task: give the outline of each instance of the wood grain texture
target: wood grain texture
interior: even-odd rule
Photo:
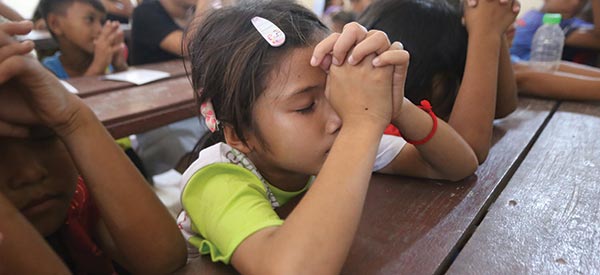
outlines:
[[[190,83],[186,77],[180,77],[151,84],[135,87],[116,90],[107,92],[84,98],[83,100],[95,113],[112,135],[117,138],[147,131],[161,126],[197,115],[193,93]]]
[[[597,136],[600,132],[600,104],[562,103],[529,153],[470,240],[461,252],[449,270],[449,274],[484,274],[492,272],[502,274],[600,274],[600,140]]]
[[[479,167],[475,175],[459,183],[452,183],[376,174],[372,177],[363,213],[356,237],[341,274],[431,274],[445,270],[466,238],[470,235],[476,223],[490,203],[518,165],[530,143],[534,138],[556,104],[554,101],[525,98],[520,101],[517,111],[505,119],[495,122],[493,141],[494,145],[485,164]],[[178,274],[192,274],[210,264],[207,256],[190,264]],[[231,274],[232,269],[221,264],[213,264],[208,274]]]
[[[77,77],[65,80],[78,90],[78,95],[83,98],[101,93],[112,91],[114,90],[127,88],[136,86],[132,83],[119,81],[103,80],[101,76],[87,76],[83,77]],[[186,71],[184,65],[184,61],[179,59],[164,62],[142,65],[129,68],[132,69],[136,68],[145,69],[156,70],[170,73],[171,75],[169,78],[153,82],[158,83],[170,79],[181,77],[186,75]],[[188,61],[185,66],[190,70],[189,63]]]

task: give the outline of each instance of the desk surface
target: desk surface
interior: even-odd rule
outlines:
[[[600,131],[600,104],[562,103],[529,153],[487,215],[449,270],[451,274],[484,274],[492,270],[497,274],[597,274],[600,270],[600,142],[598,135]]]
[[[497,196],[525,155],[555,107],[557,102],[525,98],[520,101],[518,110],[506,119],[496,122],[494,133],[494,145],[485,164],[480,167],[475,175],[459,183],[448,183],[407,178],[395,176],[374,175],[368,191],[363,214],[356,237],[343,270],[341,274],[426,274],[439,273],[446,270],[459,249],[473,231],[489,205]],[[237,274],[231,267],[213,263],[205,256],[183,267],[178,274]]]
[[[192,89],[187,77],[183,76],[145,85],[109,91],[82,98],[85,103],[90,106],[112,135],[117,138],[147,131],[174,122],[197,115]]]
[[[88,76],[84,77],[80,77],[72,78],[67,80],[70,84],[78,90],[78,95],[81,97],[86,97],[97,94],[115,90],[127,88],[136,86],[135,84],[127,82],[117,81],[103,80],[101,76]],[[145,69],[156,70],[170,73],[171,75],[168,79],[181,77],[186,75],[186,65],[188,70],[190,70],[189,63],[188,61],[184,67],[184,61],[180,59],[158,63],[148,64],[133,67],[129,67],[132,69],[136,68]],[[191,87],[189,81],[187,85]],[[165,80],[159,80],[160,82]]]

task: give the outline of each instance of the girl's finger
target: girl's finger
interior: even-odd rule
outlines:
[[[10,79],[20,74],[22,70],[25,70],[24,66],[26,66],[25,62],[21,59],[19,59],[24,57],[12,55],[14,56],[9,56],[4,59],[0,60],[0,84],[3,84]]]
[[[34,49],[35,44],[31,41],[22,41],[24,42],[17,43],[13,43],[0,47],[0,61],[2,61],[12,56],[17,55],[21,55],[26,54],[30,52]]]
[[[9,22],[1,24],[0,25],[0,31],[4,32],[10,36],[17,35],[24,35],[29,33],[33,28],[33,22],[25,20],[26,21],[14,22]]]
[[[358,43],[364,40],[367,36],[367,30],[361,25],[355,22],[353,22],[345,25],[342,33],[335,44],[333,48],[332,57],[332,63],[339,66],[343,63],[347,55],[352,48]]]
[[[29,132],[29,128],[27,127],[13,125],[2,121],[0,121],[0,137],[24,138],[25,138],[29,137],[30,133]]]
[[[333,33],[323,40],[316,45],[310,62],[311,66],[319,66],[327,55],[330,55],[333,50],[333,48],[337,41],[340,36],[340,33]]]
[[[320,65],[319,66],[326,72],[328,72],[330,67],[332,63],[332,56],[329,54],[323,58],[323,59]]]
[[[348,59],[349,64],[353,65],[357,64],[362,61],[365,56],[375,53],[379,55],[386,51],[390,49],[390,44],[389,40],[387,36],[384,32],[371,30],[368,34],[368,37],[353,48],[350,56]]]
[[[373,60],[373,66],[380,67],[390,65],[400,65],[407,64],[410,58],[410,54],[404,50],[403,45],[399,42],[394,42],[389,48],[389,50],[381,54]]]

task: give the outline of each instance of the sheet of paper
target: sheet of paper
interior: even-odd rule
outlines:
[[[144,69],[129,69],[129,70],[122,72],[111,74],[106,75],[102,78],[108,80],[129,82],[138,85],[143,85],[151,82],[169,77],[170,75],[169,73],[160,71]]]
[[[68,82],[63,80],[59,80],[64,87],[71,93],[76,94],[78,93],[78,90],[69,83]]]

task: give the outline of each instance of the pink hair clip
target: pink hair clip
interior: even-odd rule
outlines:
[[[286,39],[285,34],[280,28],[270,21],[264,18],[256,16],[251,19],[252,24],[265,40],[273,47],[278,47],[284,44]]]
[[[212,104],[210,100],[208,100],[203,103],[202,103],[200,107],[200,111],[201,115],[205,118],[205,123],[208,128],[211,132],[215,132],[218,128],[219,122],[216,117],[216,115]]]

